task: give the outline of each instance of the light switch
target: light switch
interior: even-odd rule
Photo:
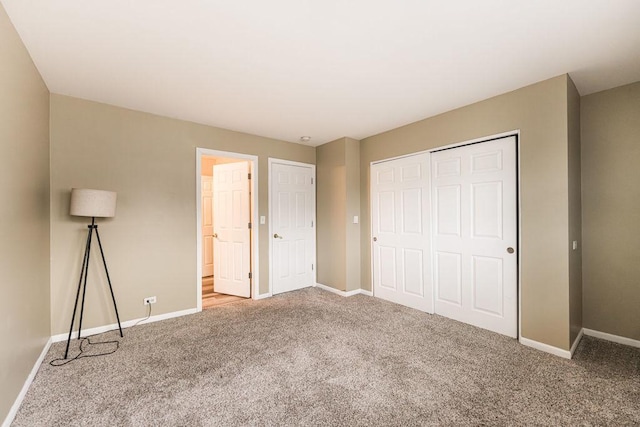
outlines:
[[[359,222],[359,218],[358,216],[354,216],[353,219],[353,224],[358,224]]]
[[[266,222],[266,217],[264,216],[260,216],[260,224],[264,225]]]
[[[577,241],[573,241],[572,245],[573,249],[573,250],[577,250],[578,246],[578,242]]]

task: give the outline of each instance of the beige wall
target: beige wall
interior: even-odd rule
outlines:
[[[50,336],[49,285],[49,92],[6,14],[4,8],[0,5],[0,247],[0,385],[0,422],[4,420]]]
[[[567,94],[568,76],[564,75],[362,140],[361,148],[362,278],[363,287],[371,290],[369,178],[370,162],[514,130],[520,130],[521,266],[521,317],[522,335],[527,338],[566,350],[570,348],[569,315],[569,253],[567,240],[569,233],[568,191]]]
[[[316,174],[317,180],[316,191],[317,249],[317,282],[344,291],[346,290],[347,264],[347,259],[345,242],[347,225],[345,221],[346,203],[346,176],[345,137],[335,141],[317,147],[317,155]]]
[[[349,138],[345,138],[345,162],[346,168],[345,172],[346,196],[345,215],[346,229],[345,243],[346,251],[346,291],[353,291],[361,288],[361,259],[360,240],[361,236],[360,223],[356,224],[353,223],[353,217],[356,216],[360,217],[360,141]]]
[[[581,153],[580,130],[580,96],[572,80],[569,77],[567,88],[568,141],[568,160],[569,218],[569,302],[570,343],[573,343],[578,336],[582,327],[582,244],[582,216],[581,193]],[[577,242],[577,249],[573,250],[573,240]]]
[[[317,282],[342,291],[361,289],[360,272],[360,224],[353,224],[353,216],[360,216],[360,142],[350,138],[342,138],[317,147],[317,255],[318,259]]]
[[[162,117],[59,95],[51,95],[51,253],[53,260],[51,271],[52,332],[58,334],[68,330],[85,240],[87,219],[70,217],[68,213],[70,190],[74,186],[118,191],[118,206],[115,218],[99,221],[101,235],[122,321],[142,317],[146,314],[142,299],[147,296],[158,296],[153,315],[196,308],[196,170],[195,165],[196,147],[255,155],[259,156],[259,215],[268,216],[268,158],[272,157],[315,164],[315,148]],[[93,256],[91,261],[84,325],[88,328],[115,322],[104,277],[97,258]],[[260,293],[267,293],[269,272],[268,257],[269,239],[267,225],[260,226]]]
[[[217,164],[235,163],[237,162],[246,161],[246,160],[235,158],[229,158],[210,156],[202,156],[201,165],[201,176],[213,176],[213,166]]]
[[[203,156],[201,162],[201,175],[204,176],[213,176],[213,167],[216,163],[216,159],[215,157]]]
[[[581,101],[583,240],[583,281],[584,327],[633,339],[640,341],[640,82],[586,96]]]

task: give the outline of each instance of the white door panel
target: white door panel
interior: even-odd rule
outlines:
[[[202,277],[213,276],[213,210],[212,176],[201,176],[201,196],[202,218],[202,235],[203,241],[202,254]]]
[[[313,168],[309,166],[294,165],[274,162],[271,166],[271,220],[273,265],[272,263],[273,294],[282,293],[314,285],[315,239],[314,215],[315,209],[315,186],[313,182]]]
[[[249,226],[250,220],[249,166],[248,162],[239,162],[218,165],[214,166],[213,204],[214,216],[214,288],[215,292],[246,297],[250,297],[250,230]]]
[[[515,136],[431,153],[434,233],[433,246],[435,253],[434,279],[435,285],[435,312],[439,314],[513,337],[517,337],[517,256],[515,252],[509,253],[507,248],[517,248],[517,222],[516,149]]]
[[[435,273],[436,301],[446,302],[460,307],[462,303],[461,297],[462,293],[461,262],[461,254],[441,251],[436,251]]]
[[[372,230],[374,241],[372,245],[373,259],[373,282],[374,296],[428,312],[433,312],[433,299],[431,282],[430,217],[429,154],[423,154],[371,165]]]

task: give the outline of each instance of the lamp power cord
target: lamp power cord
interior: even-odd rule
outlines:
[[[66,359],[62,358],[53,359],[49,363],[53,367],[63,366],[73,361],[83,358],[105,356],[115,353],[119,348],[120,340],[113,340],[97,342],[92,342],[90,339],[105,332],[92,335],[82,338],[79,347],[79,353],[74,357]],[[95,354],[85,354],[85,351],[92,346],[97,346],[106,345],[108,344],[115,344],[115,348],[111,350]],[[150,303],[148,306],[148,313],[146,317],[137,321],[132,327],[134,327],[150,318],[152,310]],[[85,343],[87,346],[85,349]]]

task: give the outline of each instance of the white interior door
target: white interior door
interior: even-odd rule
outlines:
[[[243,162],[215,165],[213,171],[214,246],[214,291],[221,293],[246,297],[250,297],[250,212],[249,167],[248,162]]]
[[[513,337],[517,337],[517,229],[516,144],[515,136],[431,153],[431,186],[433,205],[433,230],[435,313]]]
[[[427,312],[433,313],[433,295],[431,281],[430,218],[429,154],[425,153],[371,165],[371,176],[373,276],[374,296]]]
[[[202,277],[213,276],[213,194],[212,190],[213,176],[201,176],[201,197],[202,219]]]
[[[314,215],[315,211],[315,186],[313,181],[314,171],[312,165],[304,166],[273,162],[271,166],[270,187],[270,211],[272,251],[272,293],[277,294],[314,285],[315,239]]]

